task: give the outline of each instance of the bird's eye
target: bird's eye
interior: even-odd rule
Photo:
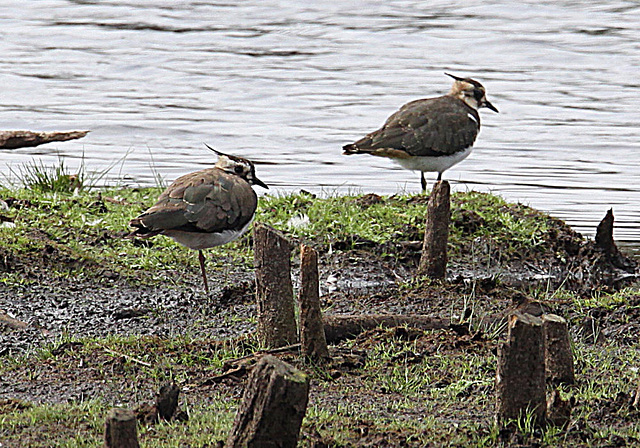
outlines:
[[[479,89],[474,89],[473,93],[475,98],[477,101],[481,101],[484,96],[485,96],[485,92],[483,90]]]
[[[237,174],[242,174],[244,170],[243,167],[238,165],[234,167],[234,172]]]

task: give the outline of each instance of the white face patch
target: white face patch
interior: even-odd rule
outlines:
[[[218,160],[215,166],[229,173],[237,175],[244,178],[251,172],[250,162],[243,159],[238,160],[229,158],[225,155],[221,155]]]

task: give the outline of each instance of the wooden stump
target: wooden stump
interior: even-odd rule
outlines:
[[[159,390],[154,404],[146,403],[139,405],[135,411],[137,418],[139,422],[151,425],[158,423],[160,420],[169,421],[175,420],[184,421],[188,420],[188,416],[185,412],[178,409],[178,400],[180,389],[175,383],[165,383]]]
[[[178,400],[180,389],[175,383],[167,383],[160,388],[158,396],[156,398],[156,406],[158,417],[167,421],[170,421],[173,417],[178,407]]]
[[[319,279],[317,262],[318,258],[317,252],[312,248],[303,244],[301,247],[301,285],[299,293],[300,321],[300,335],[302,351],[305,356],[315,361],[321,361],[329,357],[320,303],[319,288]]]
[[[105,430],[104,437],[105,447],[110,448],[139,448],[137,433],[137,423],[135,415],[132,411],[125,409],[114,408],[109,411],[105,424]]]
[[[296,448],[301,424],[305,414],[308,400],[309,386],[309,377],[305,374],[275,357],[270,355],[264,355],[254,368],[248,381],[233,427],[225,445],[226,448],[261,448],[265,447]]]
[[[614,218],[612,209],[609,209],[604,217],[598,225],[596,231],[595,240],[596,246],[600,248],[608,254],[608,255],[613,256],[617,254],[618,250],[613,238],[613,234]]]
[[[559,316],[552,314],[546,314],[542,316],[544,338],[545,342],[545,361],[546,377],[548,381],[554,384],[573,384],[575,380],[573,357],[567,323],[565,319]]]
[[[14,149],[24,147],[31,147],[55,141],[64,141],[81,138],[87,135],[88,131],[51,132],[38,132],[19,130],[17,131],[0,131],[0,149]]]
[[[509,420],[521,420],[532,412],[536,425],[543,425],[546,417],[546,395],[543,327],[541,318],[527,314],[516,313],[510,317],[508,328],[508,340],[500,345],[498,352],[498,366],[496,374],[496,386],[498,403],[497,410],[497,421],[505,422]]]
[[[596,247],[602,250],[605,255],[607,261],[616,267],[630,273],[635,273],[637,264],[634,260],[625,257],[618,249],[613,237],[614,217],[612,209],[609,209],[604,217],[597,227],[595,238]]]
[[[263,224],[255,224],[254,229],[254,249],[257,305],[258,309],[258,317],[257,332],[260,343],[265,347],[272,348],[298,343],[298,337],[295,318],[293,290],[291,278],[291,246],[288,240],[278,231]]]
[[[450,186],[448,181],[438,181],[434,186],[431,194],[429,198],[422,253],[418,273],[436,279],[444,279],[446,276],[447,258],[447,248],[450,218]]]

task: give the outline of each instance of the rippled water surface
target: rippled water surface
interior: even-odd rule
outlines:
[[[0,173],[10,177],[22,164],[36,160],[52,165],[62,156],[71,168],[83,162],[88,170],[99,171],[115,164],[103,182],[154,185],[158,174],[168,182],[184,173],[205,167],[214,160],[202,143],[256,160],[258,175],[278,191],[308,190],[319,193],[368,192],[391,194],[400,191],[419,192],[419,174],[403,170],[387,160],[363,156],[342,157],[340,147],[379,127],[395,109],[409,100],[445,94],[451,84],[444,71],[481,80],[501,114],[482,109],[483,128],[470,157],[444,174],[455,190],[475,189],[494,192],[552,213],[590,236],[608,208],[615,209],[618,239],[640,243],[640,37],[640,3],[633,1],[555,1],[337,2],[249,1],[215,3],[199,1],[46,1],[14,2],[0,0],[0,129],[58,130],[87,129],[92,132],[82,140],[0,152]]]

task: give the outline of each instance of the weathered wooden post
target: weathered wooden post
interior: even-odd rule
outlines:
[[[261,448],[265,447],[296,448],[301,424],[305,414],[308,400],[309,386],[309,378],[306,374],[273,356],[265,355],[258,361],[249,378],[232,430],[225,444],[225,448]]]
[[[299,292],[300,322],[300,335],[302,351],[303,355],[315,361],[321,361],[329,357],[329,355],[320,305],[318,268],[317,263],[318,257],[317,253],[312,247],[301,244],[301,286]]]
[[[612,257],[617,255],[619,252],[613,238],[613,234],[614,218],[612,209],[609,209],[604,217],[598,225],[596,231],[595,240],[596,246],[602,249],[607,255]]]
[[[507,341],[500,345],[498,352],[498,366],[496,374],[497,406],[497,421],[519,420],[525,418],[530,412],[537,425],[545,424],[546,410],[545,356],[542,320],[538,317],[529,314],[515,313],[509,319]]]
[[[609,209],[603,219],[598,225],[596,230],[595,241],[596,246],[604,253],[607,261],[617,267],[629,273],[635,273],[637,264],[635,261],[624,256],[619,250],[613,238],[614,220],[613,209]]]
[[[147,424],[154,424],[161,420],[170,421],[175,418],[179,418],[184,420],[188,419],[187,414],[178,410],[178,399],[180,391],[179,387],[175,383],[171,382],[163,385],[159,390],[154,404],[142,404],[136,408],[136,412],[138,420]]]
[[[422,253],[418,273],[436,279],[443,279],[446,277],[447,257],[447,249],[450,218],[450,186],[448,181],[438,181],[434,186],[429,198],[426,221],[425,222],[425,232]]]
[[[180,389],[175,383],[167,383],[161,387],[156,398],[156,406],[158,417],[169,422],[173,417],[178,407],[178,400]]]
[[[293,290],[291,278],[291,245],[281,232],[263,224],[255,224],[254,229],[254,253],[258,317],[257,332],[260,343],[266,348],[275,348],[297,343],[298,339],[295,317]]]
[[[545,361],[546,377],[548,381],[554,384],[573,384],[575,380],[573,357],[568,329],[567,321],[562,317],[552,314],[546,314],[542,316],[544,340],[545,340]]]
[[[104,443],[106,448],[139,448],[137,433],[137,421],[134,413],[127,409],[114,408],[109,411],[105,423]]]

